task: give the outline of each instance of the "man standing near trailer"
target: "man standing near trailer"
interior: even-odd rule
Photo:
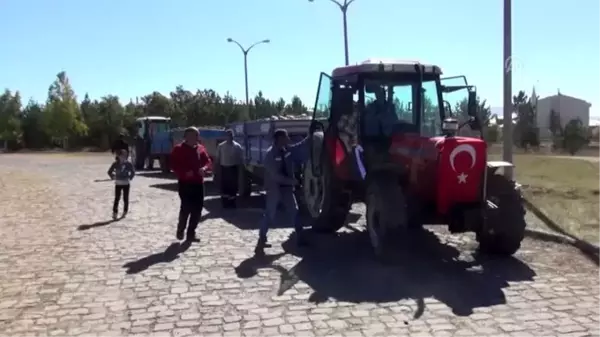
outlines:
[[[236,208],[236,200],[238,189],[239,174],[243,168],[243,150],[240,144],[233,140],[233,130],[229,129],[225,131],[227,132],[227,139],[218,145],[215,158],[215,167],[216,177],[220,186],[222,207],[225,208]]]
[[[276,214],[279,203],[281,203],[285,212],[285,221],[294,223],[297,239],[297,244],[301,246],[308,244],[302,232],[303,228],[298,212],[297,202],[294,193],[294,188],[298,182],[294,176],[294,166],[305,161],[307,154],[307,138],[300,142],[295,144],[289,144],[290,140],[287,131],[283,129],[279,129],[274,132],[273,138],[273,144],[267,151],[263,160],[265,171],[264,180],[264,184],[266,192],[266,202],[263,220],[260,226],[259,237],[255,250],[256,255],[264,255],[264,248],[271,247],[267,242],[267,233],[271,225],[276,219]]]

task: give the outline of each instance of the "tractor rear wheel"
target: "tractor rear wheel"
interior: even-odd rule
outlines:
[[[304,168],[302,186],[304,194],[304,202],[306,206],[306,212],[311,219],[312,227],[316,232],[325,233],[333,233],[344,226],[351,204],[349,193],[344,192],[341,186],[334,175],[333,169],[328,161],[321,163],[321,176],[315,176],[312,171],[312,158],[306,162]]]
[[[388,175],[384,173],[379,173],[371,178],[367,178],[367,188],[365,201],[367,210],[366,215],[367,229],[369,236],[371,245],[377,258],[384,258],[390,246],[396,243],[392,240],[399,239],[406,234],[407,224],[406,199],[401,186],[394,183],[395,175]]]
[[[480,250],[485,253],[496,255],[509,256],[514,254],[520,247],[521,243],[524,238],[526,225],[525,216],[525,210],[521,193],[517,187],[515,182],[507,179],[504,176],[490,173],[487,178],[487,200],[493,204],[487,203],[486,216],[486,220],[476,235]]]

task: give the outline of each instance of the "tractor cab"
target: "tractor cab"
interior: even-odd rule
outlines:
[[[474,88],[466,83],[464,76],[448,78],[451,85],[446,85],[447,81],[441,78],[442,70],[437,66],[424,64],[414,61],[387,61],[370,59],[358,65],[336,68],[331,75],[321,74],[310,133],[323,132],[326,146],[335,160],[334,171],[341,180],[355,182],[365,180],[367,171],[373,172],[380,170],[405,171],[410,169],[413,159],[425,150],[433,150],[434,141],[424,141],[437,137],[455,134],[460,126],[455,118],[459,111],[452,113],[452,105],[464,107],[462,114],[473,117],[466,119],[476,130],[476,96]],[[318,175],[321,168],[312,160],[313,172]],[[313,146],[313,152],[318,150]]]
[[[150,169],[152,168],[153,160],[151,157],[151,147],[155,135],[170,130],[170,124],[171,120],[169,117],[155,116],[148,116],[137,118],[135,123],[136,131],[134,143],[134,148],[132,152],[132,160],[137,170],[140,170],[145,168]]]

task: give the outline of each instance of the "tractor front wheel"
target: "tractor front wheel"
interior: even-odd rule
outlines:
[[[524,237],[526,224],[525,217],[526,212],[523,203],[522,195],[515,182],[507,179],[504,176],[490,173],[487,178],[487,200],[486,219],[479,230],[476,235],[480,250],[485,253],[496,255],[507,256],[513,255],[519,248]]]
[[[343,191],[336,179],[331,164],[326,162],[321,164],[321,176],[314,175],[312,171],[312,158],[306,162],[304,168],[302,186],[306,211],[311,219],[313,231],[324,233],[334,233],[345,225],[346,218],[351,204],[349,195]]]
[[[367,229],[369,236],[370,242],[376,257],[380,259],[385,257],[389,247],[395,243],[391,240],[400,239],[398,235],[402,236],[406,234],[407,223],[406,200],[401,186],[394,183],[394,176],[383,173],[379,173],[371,178],[367,178],[366,205],[366,215]]]

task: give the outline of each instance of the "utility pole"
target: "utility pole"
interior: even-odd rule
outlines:
[[[503,21],[503,52],[504,56],[503,69],[503,114],[504,118],[503,123],[503,160],[512,163],[513,161],[513,124],[512,79],[512,35],[511,0],[504,0]],[[513,168],[507,167],[503,169],[505,177],[512,180],[513,178]]]
[[[244,65],[245,87],[245,91],[246,111],[245,116],[241,116],[241,120],[245,120],[249,119],[250,106],[249,103],[248,75],[247,56],[250,50],[257,45],[265,43],[270,43],[270,40],[268,39],[256,42],[249,47],[245,49],[240,43],[228,37],[227,42],[231,42],[237,44],[241,50],[243,54],[244,60]]]
[[[347,21],[347,11],[351,3],[352,3],[356,0],[346,0],[342,3],[336,0],[329,0],[338,6],[342,13],[343,19],[343,30],[344,42],[345,64],[346,66],[349,65],[349,56],[348,44]],[[314,0],[309,0],[309,2],[314,2]]]

